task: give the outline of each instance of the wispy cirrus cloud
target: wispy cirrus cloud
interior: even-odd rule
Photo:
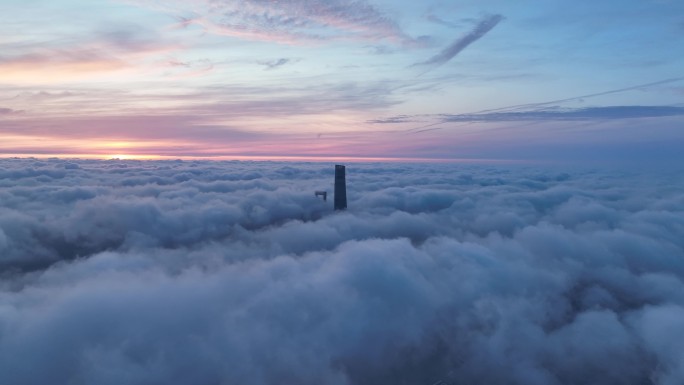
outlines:
[[[418,116],[402,115],[370,120],[366,123],[375,124],[398,124],[424,122],[428,119],[433,119],[434,123],[408,130],[415,133],[423,132],[441,129],[438,125],[444,123],[485,123],[508,122],[540,122],[563,121],[607,121],[627,119],[676,117],[684,116],[684,107],[678,106],[603,106],[601,107],[569,108],[553,107],[541,109],[522,111],[502,111],[453,114],[422,115]]]
[[[14,42],[0,45],[0,82],[12,84],[23,83],[49,83],[90,77],[94,74],[108,73],[138,66],[142,58],[176,49],[178,46],[158,36],[152,31],[133,25],[97,31],[89,38],[69,36],[53,41],[43,41],[27,40],[20,43]]]
[[[461,19],[457,22],[446,20],[434,14],[429,14],[425,16],[426,20],[432,23],[444,26],[450,28],[454,29],[461,28],[464,23],[478,23],[480,20],[469,18]]]
[[[285,58],[279,58],[279,59],[267,61],[259,61],[258,64],[264,66],[264,70],[273,70],[281,67],[291,62],[292,60],[293,59]]]
[[[18,111],[10,108],[4,108],[0,107],[0,116],[5,115],[10,115],[19,113],[22,111]]]
[[[280,1],[258,0],[254,1],[236,0],[218,0],[174,1],[159,2],[152,0],[126,0],[130,3],[154,8],[173,14],[181,20],[181,26],[199,25],[211,33],[255,40],[273,41],[287,43],[345,38],[353,38],[375,40],[387,39],[405,43],[413,41],[392,18],[376,7],[364,0],[296,0]]]
[[[0,57],[0,81],[13,83],[18,82],[39,83],[76,78],[81,78],[95,72],[107,72],[121,69],[126,67],[125,62],[116,57],[95,49],[77,49],[57,49]],[[45,76],[45,67],[50,69],[49,77],[41,76],[41,72]]]
[[[498,14],[488,16],[479,21],[475,28],[465,35],[459,38],[453,42],[436,55],[423,62],[416,63],[412,66],[429,66],[438,67],[448,62],[470,45],[484,36],[500,23],[504,18],[503,16]]]
[[[184,61],[173,59],[169,60],[165,60],[159,67],[166,69],[163,74],[168,77],[178,79],[195,77],[199,77],[209,73],[215,69],[215,65],[212,61],[207,59]]]
[[[498,112],[474,114],[466,114],[442,115],[442,122],[500,122],[523,121],[559,121],[606,120],[684,116],[684,107],[672,106],[606,106],[602,107],[570,108],[552,108],[530,111]]]
[[[541,102],[515,105],[468,113],[456,114],[400,115],[377,119],[369,120],[368,123],[375,124],[397,124],[434,119],[438,122],[410,130],[420,132],[424,129],[441,123],[452,122],[489,122],[561,120],[610,120],[621,119],[684,116],[684,108],[681,104],[673,105],[623,105],[568,108],[561,107],[564,103],[582,101],[602,96],[649,89],[655,87],[681,82],[684,78],[678,77],[642,84],[577,96]]]

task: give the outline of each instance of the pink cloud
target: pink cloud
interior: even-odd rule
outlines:
[[[321,135],[311,131],[291,131],[284,129],[254,131],[236,126],[210,124],[205,118],[176,115],[147,115],[143,116],[121,116],[69,117],[45,119],[27,117],[19,120],[3,121],[0,125],[0,155],[21,154],[85,154],[104,157],[116,154],[145,156],[234,157],[251,157],[260,158],[296,156],[307,157],[341,156],[346,157],[389,157],[405,138],[392,137],[380,132],[345,131],[348,127],[342,123],[336,130],[332,127],[326,127],[327,131]],[[242,127],[247,127],[249,123],[241,122]]]
[[[215,34],[232,36],[246,39],[272,41],[290,44],[301,42],[343,38],[353,38],[377,40],[386,39],[402,42],[414,41],[403,32],[397,23],[379,9],[363,0],[299,0],[277,1],[260,0],[252,1],[220,0],[168,1],[161,4],[148,0],[126,0],[132,3],[155,8],[174,14],[181,20],[178,27],[186,27],[193,24],[201,26],[209,32]]]
[[[160,39],[150,32],[139,28],[130,28],[99,32],[88,38],[68,38],[46,42],[27,41],[20,45],[0,45],[0,82],[7,84],[41,84],[93,78],[101,74],[136,69],[142,60],[153,55],[172,51],[179,48],[177,45]]]
[[[4,108],[0,107],[0,115],[9,115],[21,113],[23,111],[19,111],[9,108]]]

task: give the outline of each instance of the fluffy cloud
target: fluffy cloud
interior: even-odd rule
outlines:
[[[684,351],[677,342],[684,320],[684,193],[673,175],[538,169],[520,166],[476,166],[420,164],[348,164],[349,211],[335,212],[312,192],[332,188],[332,165],[303,163],[82,161],[8,159],[0,161],[0,384],[72,383],[77,384],[235,384],[378,384],[491,383],[495,384],[640,383],[676,384],[684,381]]]

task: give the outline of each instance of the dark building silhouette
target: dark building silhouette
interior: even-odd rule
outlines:
[[[315,191],[315,197],[322,196],[324,201],[327,201],[327,191]]]
[[[346,174],[344,165],[335,165],[335,175],[334,198],[334,210],[345,210],[347,207],[346,184]]]

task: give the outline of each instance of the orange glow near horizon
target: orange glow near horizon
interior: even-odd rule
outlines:
[[[51,136],[6,136],[0,135],[0,139],[6,147],[0,149],[0,157],[84,159],[135,161],[140,160],[166,160],[269,161],[316,162],[394,162],[519,163],[509,160],[478,158],[451,158],[410,156],[412,150],[405,144],[377,133],[372,132],[355,135],[345,135],[338,133],[312,138],[306,135],[292,135],[266,141],[259,141],[249,138],[232,142],[227,141],[193,140],[174,140],[163,138],[128,139],[122,136],[107,138],[62,138]],[[396,152],[408,155],[403,157],[387,156]],[[412,144],[421,144],[416,139]]]
[[[165,156],[161,155],[123,154],[101,155],[103,154],[82,154],[0,154],[0,158],[27,158],[46,159],[55,158],[67,160],[72,159],[101,160],[144,161],[162,160],[207,161],[262,161],[266,162],[270,161],[315,162],[346,162],[350,163],[369,162],[394,162],[439,163],[466,163],[513,164],[528,163],[528,161],[522,160],[496,159],[437,158],[407,158],[385,157],[307,156],[249,156],[245,155],[239,156]]]
[[[100,156],[99,159],[108,159],[131,160],[157,160],[161,158],[161,157],[153,155],[142,155],[120,154],[114,154],[112,155]]]
[[[167,160],[264,161],[320,162],[430,162],[441,163],[445,162],[466,163],[512,163],[508,160],[425,157],[408,156],[404,157],[386,156],[392,153],[393,143],[386,142],[375,144],[371,150],[366,143],[378,143],[367,136],[371,135],[348,137],[339,134],[333,140],[325,136],[312,140],[307,137],[290,137],[285,140],[254,143],[250,140],[234,143],[230,145],[219,142],[166,140],[162,139],[128,140],[122,137],[105,139],[71,138],[67,139],[48,136],[0,136],[6,146],[5,151],[0,147],[0,157],[83,159],[135,161],[152,160]],[[401,152],[411,154],[410,150]],[[368,156],[369,152],[375,155]]]

